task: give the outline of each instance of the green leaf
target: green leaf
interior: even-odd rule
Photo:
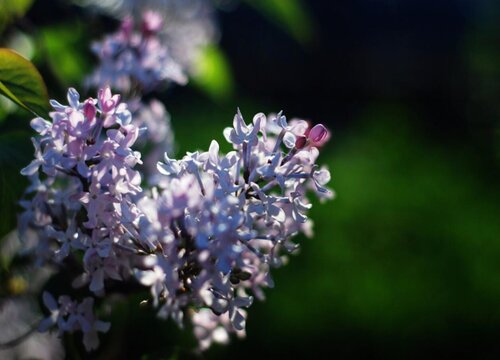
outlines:
[[[196,70],[193,79],[194,84],[210,96],[213,100],[221,101],[231,96],[234,87],[232,75],[228,60],[227,60],[225,55],[217,46],[212,45],[205,47],[196,64]]]
[[[23,16],[31,6],[34,0],[0,0],[0,32],[2,32],[6,25],[15,19]]]
[[[0,93],[14,102],[21,107],[31,112],[37,116],[48,117],[48,110],[49,106],[47,89],[41,76],[33,64],[19,54],[10,49],[0,48]]]
[[[310,42],[314,35],[313,26],[313,22],[306,8],[301,0],[246,0],[246,3],[261,13],[282,28],[301,44],[306,44]]]
[[[80,44],[90,44],[89,32],[85,24],[75,19],[74,21],[51,25],[45,27],[40,30],[38,40],[42,43],[44,50],[42,61],[47,62],[57,79],[63,87],[67,87],[82,83],[85,76],[91,72],[92,68],[93,60],[87,47]]]

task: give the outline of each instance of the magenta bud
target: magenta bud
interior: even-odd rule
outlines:
[[[324,125],[320,124],[317,124],[310,130],[308,134],[308,138],[312,145],[316,147],[318,147],[324,145],[328,140],[330,136],[329,132]]]
[[[163,19],[161,15],[160,14],[153,11],[147,11],[143,16],[143,21],[142,28],[143,32],[149,34],[158,32],[162,29],[163,25]]]
[[[83,107],[83,113],[87,120],[91,121],[95,118],[96,112],[96,108],[92,100],[86,100]]]

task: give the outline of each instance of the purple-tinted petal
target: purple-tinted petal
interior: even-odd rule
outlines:
[[[71,107],[77,109],[79,105],[79,100],[80,96],[78,92],[74,88],[70,88],[68,89],[67,98],[68,102]]]
[[[84,161],[79,161],[77,165],[77,172],[85,178],[89,177],[91,172],[89,168]]]
[[[235,311],[233,316],[231,320],[231,322],[233,326],[236,330],[244,330],[245,328],[245,317],[239,311]]]
[[[111,323],[98,320],[94,323],[94,327],[98,332],[102,332],[104,333],[108,332],[111,326]]]
[[[239,297],[235,298],[233,302],[234,306],[239,308],[242,307],[248,307],[252,305],[253,301],[253,297],[249,296],[250,297]]]
[[[209,157],[210,161],[213,165],[217,165],[218,163],[219,144],[214,140],[212,140],[212,141],[209,148]]]
[[[38,170],[42,163],[42,161],[35,159],[27,166],[20,171],[21,174],[25,176],[27,176],[34,175]]]
[[[296,143],[296,138],[294,134],[290,132],[286,132],[283,138],[283,143],[284,143],[286,147],[290,149],[294,147]]]
[[[58,102],[58,101],[51,99],[49,102],[52,107],[57,111],[64,111],[66,108],[67,107],[63,105]]]
[[[46,307],[51,311],[54,311],[58,309],[58,306],[56,301],[52,295],[49,292],[45,291],[44,291],[42,295],[43,302]]]
[[[51,123],[42,118],[38,117],[31,120],[30,125],[35,131],[42,135],[44,135],[45,134],[47,130],[51,128]]]
[[[38,331],[41,332],[45,332],[48,330],[56,323],[52,317],[47,317],[40,322],[38,326]]]
[[[97,269],[92,275],[92,279],[89,288],[92,292],[97,292],[103,289],[104,287],[104,277],[103,270],[101,269]]]

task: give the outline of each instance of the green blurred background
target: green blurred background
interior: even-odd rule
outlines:
[[[207,149],[212,137],[222,142],[222,129],[229,124],[238,105],[248,120],[259,110],[266,113],[284,110],[285,114],[327,124],[333,134],[319,161],[329,165],[336,200],[315,206],[310,214],[315,222],[315,237],[300,239],[301,251],[286,267],[274,271],[275,289],[266,290],[267,301],[255,304],[249,311],[247,338],[211,348],[202,358],[324,358],[402,358],[439,357],[498,358],[500,354],[500,140],[500,3],[486,0],[432,0],[250,1],[239,4],[225,2],[217,14],[221,32],[220,44],[206,52],[203,64],[206,74],[195,79],[186,87],[176,87],[160,94],[171,114],[179,154],[198,148]],[[19,30],[34,42],[34,60],[47,82],[51,97],[62,98],[66,86],[78,84],[94,65],[86,44],[117,25],[88,15],[79,8],[60,1],[37,0],[24,19],[11,24],[2,35],[3,46]],[[186,350],[192,342],[187,332],[179,332],[170,322],[164,323],[145,310],[138,310],[133,298],[112,314],[115,322],[100,354],[105,358],[181,358],[198,356]],[[31,158],[29,116],[20,112],[8,113],[0,109],[0,146],[2,218],[0,225],[3,234],[15,225],[15,202],[25,185],[16,173]]]

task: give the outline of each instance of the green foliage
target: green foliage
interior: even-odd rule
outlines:
[[[31,6],[34,0],[0,0],[0,34],[8,24],[15,19],[20,17],[24,15]]]
[[[203,51],[196,65],[196,72],[193,78],[193,83],[213,99],[219,101],[227,100],[231,97],[234,87],[233,79],[230,67],[227,58],[220,48],[215,45],[208,45]]]
[[[81,84],[85,75],[89,74],[92,68],[92,62],[89,55],[88,45],[82,47],[82,44],[90,44],[90,39],[86,38],[86,32],[85,28],[81,22],[75,20],[73,23],[64,23],[45,27],[41,30],[39,39],[42,45],[44,58],[60,85],[64,88]]]
[[[0,93],[8,98],[24,109],[29,111],[38,116],[47,117],[47,113],[49,105],[47,89],[41,76],[38,71],[32,63],[17,53],[9,49],[0,48]]]

